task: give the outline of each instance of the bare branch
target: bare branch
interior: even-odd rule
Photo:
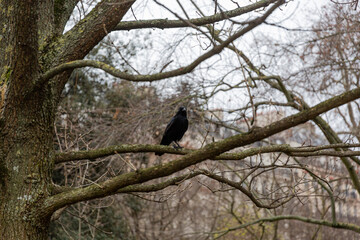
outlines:
[[[356,156],[360,156],[360,151],[318,151],[316,152],[293,152],[288,154],[291,156],[305,157],[312,156],[328,156],[345,157]]]
[[[360,144],[335,144],[313,147],[292,147],[286,143],[281,145],[273,145],[254,148],[246,149],[237,153],[225,153],[210,159],[215,160],[240,160],[250,156],[252,156],[264,153],[281,152],[291,156],[360,156],[360,151],[344,151],[340,152],[336,151],[318,151],[323,149],[338,148],[360,147]],[[101,157],[110,156],[119,153],[135,153],[154,152],[184,155],[195,151],[197,150],[183,149],[177,149],[167,146],[158,145],[140,144],[133,145],[127,144],[122,145],[118,145],[92,150],[80,151],[57,153],[55,156],[55,164],[79,160],[94,160]]]
[[[166,188],[170,186],[177,186],[183,182],[184,181],[192,178],[201,174],[203,173],[198,171],[197,171],[191,173],[172,178],[163,182],[157,184],[145,185],[138,184],[130,186],[128,186],[118,190],[116,193],[122,193],[147,192],[153,192],[161,190]]]
[[[265,218],[261,218],[254,221],[243,224],[236,227],[230,228],[224,231],[218,232],[215,233],[222,233],[219,235],[214,239],[218,239],[230,232],[256,224],[259,224],[265,222],[275,222],[283,220],[293,220],[298,221],[319,225],[336,228],[349,230],[360,233],[360,227],[356,225],[349,223],[344,223],[340,222],[334,223],[324,220],[320,220],[311,218],[307,218],[299,216],[293,215],[285,215],[281,216],[276,216]]]
[[[228,11],[212,15],[199,18],[189,19],[188,22],[196,26],[202,26],[207,24],[211,24],[217,22],[241,15],[255,10],[257,9],[266,7],[270,4],[276,2],[276,0],[263,0],[247,6]],[[120,22],[113,30],[128,30],[148,28],[160,28],[158,29],[175,28],[188,27],[189,24],[181,20],[156,19],[151,20],[129,21]]]
[[[247,196],[257,207],[261,208],[272,209],[277,208],[285,204],[291,200],[294,196],[294,195],[289,196],[288,198],[281,202],[275,205],[271,204],[267,205],[262,203],[258,200],[255,197],[252,193],[243,187],[241,182],[235,182],[215,174],[210,173],[209,171],[203,170],[204,174],[205,175],[209,177],[222,183],[224,183],[239,190]]]
[[[177,186],[186,180],[190,179],[201,174],[202,174],[202,172],[196,171],[197,172],[193,172],[172,178],[160,183],[144,185],[140,184],[131,185],[120,189],[115,192],[118,194],[122,193],[147,192],[154,192],[165,189],[166,188],[170,186]],[[55,185],[54,184],[54,189],[53,193],[56,194],[72,190],[74,190],[74,188],[70,187],[66,187]]]

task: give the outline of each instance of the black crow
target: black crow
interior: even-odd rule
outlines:
[[[168,145],[173,142],[175,143],[174,146],[176,148],[183,148],[179,145],[178,140],[179,142],[187,130],[188,128],[188,122],[186,108],[184,107],[180,107],[178,111],[168,124],[166,128],[160,144],[163,145]],[[161,156],[164,153],[155,153],[155,155]]]

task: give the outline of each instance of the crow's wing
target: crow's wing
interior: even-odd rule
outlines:
[[[164,135],[169,132],[169,131],[173,126],[174,125],[176,116],[172,117],[172,118],[168,124],[165,130]]]
[[[173,131],[174,126],[175,124],[176,116],[174,116],[170,121],[167,126],[165,130],[160,144],[163,145],[168,145],[175,139],[171,139],[174,138],[171,136]]]
[[[183,128],[183,132],[180,138],[180,140],[188,129],[188,119],[186,118],[184,122]]]

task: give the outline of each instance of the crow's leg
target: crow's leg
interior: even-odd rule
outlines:
[[[177,146],[176,148],[181,148],[179,149],[183,148],[182,145],[181,147],[177,141],[174,141]]]

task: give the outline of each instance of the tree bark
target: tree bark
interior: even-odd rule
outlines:
[[[49,32],[46,25],[39,20],[43,16],[49,16],[49,11],[52,7],[52,1],[3,1],[0,8],[5,10],[5,18],[1,16],[5,24],[6,30],[3,35],[5,40],[1,43],[7,49],[1,59],[1,68],[5,69],[1,77],[1,84],[7,89],[3,101],[4,105],[1,114],[2,123],[0,127],[0,152],[1,178],[0,213],[0,235],[2,239],[46,239],[48,232],[49,216],[39,216],[37,213],[44,199],[49,196],[48,188],[51,183],[52,162],[50,161],[53,147],[52,140],[53,133],[54,109],[55,105],[52,101],[52,94],[46,86],[29,94],[33,81],[39,77],[39,43]],[[51,20],[47,19],[48,23],[51,27]]]

